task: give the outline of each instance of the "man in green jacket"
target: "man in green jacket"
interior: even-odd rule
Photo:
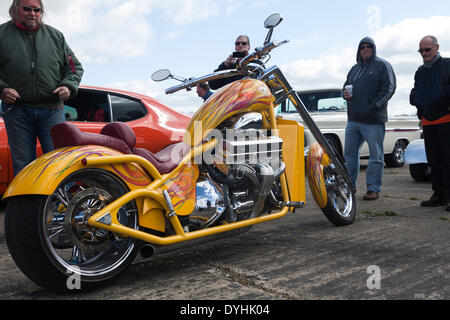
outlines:
[[[54,149],[49,130],[56,124],[64,121],[64,101],[76,96],[83,72],[82,66],[66,42],[62,33],[50,26],[43,24],[44,8],[41,0],[14,0],[9,11],[12,20],[0,26],[0,98],[2,102],[2,108],[15,175],[36,158],[36,137],[38,138],[44,154]]]

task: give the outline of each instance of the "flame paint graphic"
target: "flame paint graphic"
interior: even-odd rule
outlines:
[[[231,84],[218,91],[192,118],[187,130],[191,137],[195,137],[194,145],[198,144],[204,136],[211,129],[217,128],[223,121],[237,114],[254,111],[262,111],[270,107],[274,99],[267,86],[261,81],[252,79],[245,79]],[[195,123],[201,123],[201,126],[196,126]],[[185,142],[191,142],[187,140]]]
[[[324,159],[325,154],[323,150],[318,143],[314,143],[310,148],[308,152],[307,159],[307,170],[308,180],[311,190],[313,196],[316,202],[320,208],[325,208],[328,202],[326,186],[324,181],[322,160]]]
[[[193,211],[195,207],[196,195],[196,185],[197,179],[199,174],[197,166],[188,164],[181,170],[177,176],[172,179],[168,180],[164,185],[166,187],[172,201],[174,208],[178,214],[189,214]]]
[[[75,166],[79,166],[82,159],[93,156],[106,156],[121,155],[121,153],[115,151],[107,148],[95,146],[82,146],[80,147],[67,147],[52,152],[39,158],[23,170],[22,174],[24,178],[31,177],[36,177],[33,182],[38,183],[39,179],[44,175],[54,175],[56,179]],[[144,170],[137,166],[132,166],[129,164],[122,164],[118,165],[110,165],[113,171],[127,182],[136,186],[145,186],[151,183],[151,179]],[[62,169],[59,169],[55,172],[49,172],[49,170],[55,170],[56,165],[63,163]]]

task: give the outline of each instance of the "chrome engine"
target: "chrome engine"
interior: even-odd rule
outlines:
[[[252,113],[240,117],[231,124],[227,122],[226,129],[222,129],[223,139],[213,157],[213,163],[205,163],[200,166],[201,176],[196,186],[197,202],[196,209],[191,215],[191,220],[196,219],[199,228],[210,227],[221,221],[233,222],[256,217],[269,210],[270,202],[266,199],[275,199],[280,192],[279,179],[285,168],[282,158],[282,148],[283,140],[276,136],[271,136],[261,129],[262,125],[262,115]]]

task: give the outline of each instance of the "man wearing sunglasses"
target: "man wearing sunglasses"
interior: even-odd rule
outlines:
[[[234,53],[230,54],[226,60],[220,64],[218,68],[214,72],[226,70],[235,69],[237,65],[241,59],[249,54],[250,48],[250,41],[249,37],[245,35],[241,35],[236,39],[235,44],[235,49]],[[210,81],[209,85],[211,89],[216,90],[226,85],[243,78],[243,76],[240,75],[227,78]],[[259,63],[258,60],[254,62]]]
[[[426,36],[420,42],[418,50],[423,60],[423,65],[419,67],[415,75],[415,82],[410,97],[410,103],[418,108],[418,118],[421,119],[423,128],[426,152],[429,166],[431,167],[431,177],[433,194],[429,200],[421,202],[421,206],[426,207],[430,207],[445,206],[449,204],[446,209],[450,212],[450,59],[441,57],[439,53],[439,47],[438,40],[433,36]]]
[[[384,154],[383,143],[385,135],[385,124],[388,120],[387,106],[396,89],[396,78],[392,66],[386,61],[377,56],[375,42],[368,36],[359,42],[357,56],[357,62],[348,73],[344,88],[349,85],[353,86],[353,92],[343,90],[343,97],[347,100],[348,120],[346,131],[344,154],[347,168],[352,182],[355,187],[360,168],[360,149],[365,140],[369,147],[370,154],[368,167],[366,173],[366,182],[367,192],[364,196],[363,200],[377,200],[382,187],[382,179],[384,167]]]
[[[54,28],[43,23],[44,7],[41,0],[13,0],[9,12],[12,20],[0,25],[0,100],[2,100],[2,113],[6,127],[15,175],[36,158],[36,138],[38,138],[44,153],[53,150],[53,144],[50,134],[50,129],[56,124],[65,120],[63,109],[63,102],[76,95],[83,72],[83,67],[65,41],[63,34]]]

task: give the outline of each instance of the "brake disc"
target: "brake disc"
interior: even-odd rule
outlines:
[[[112,197],[106,190],[95,188],[91,188],[80,192],[71,200],[67,208],[64,223],[66,233],[74,245],[84,252],[94,254],[103,250],[109,245],[109,232],[105,230],[94,228],[88,224],[88,219],[112,202]]]

